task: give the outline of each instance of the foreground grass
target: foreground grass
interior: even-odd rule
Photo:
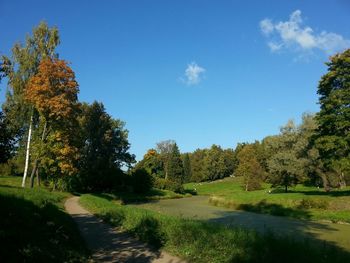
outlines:
[[[70,216],[63,211],[63,200],[69,196],[69,193],[51,192],[43,188],[29,189],[23,189],[19,186],[22,178],[12,177],[0,177],[0,207],[1,211],[0,222],[0,258],[2,262],[86,262],[87,255],[87,251],[76,227]]]
[[[340,190],[334,190],[330,193],[326,193],[321,189],[314,187],[308,187],[300,185],[290,189],[288,193],[284,193],[283,191],[275,190],[270,193],[270,185],[265,184],[262,190],[247,192],[242,188],[241,178],[225,178],[227,179],[206,183],[190,183],[185,185],[185,189],[190,190],[196,190],[199,195],[211,195],[209,202],[214,205],[229,207],[235,209],[281,216],[287,216],[300,219],[321,220],[328,220],[334,222],[345,222],[350,223],[350,187]]]
[[[192,262],[296,262],[346,262],[350,260],[350,255],[343,251],[327,244],[323,244],[321,249],[317,246],[306,241],[295,241],[290,239],[274,237],[272,234],[260,235],[255,232],[236,228],[227,228],[223,226],[194,220],[191,220],[168,216],[151,211],[132,207],[119,205],[103,197],[89,194],[85,194],[80,199],[80,203],[86,208],[111,224],[120,227],[136,236],[140,239],[156,247],[163,247],[168,251]]]

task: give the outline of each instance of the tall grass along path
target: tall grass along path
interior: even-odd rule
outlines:
[[[79,205],[79,197],[70,197],[65,203],[65,209],[73,218],[77,224],[79,229],[92,252],[92,260],[99,262],[130,262],[141,263],[145,262],[162,263],[166,263],[170,262],[175,263],[183,263],[186,262],[163,251],[158,251],[153,249],[124,232],[117,230],[106,224]]]

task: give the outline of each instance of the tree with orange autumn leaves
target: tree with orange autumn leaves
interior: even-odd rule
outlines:
[[[135,156],[129,153],[128,131],[124,127],[125,123],[119,119],[115,119],[106,112],[102,103],[96,101],[92,104],[80,103],[77,97],[79,90],[74,73],[65,60],[60,60],[56,48],[60,42],[58,29],[54,27],[49,27],[46,22],[41,22],[33,31],[31,35],[27,35],[25,43],[15,43],[10,57],[0,56],[0,77],[6,79],[8,88],[5,101],[2,105],[3,118],[7,128],[12,131],[9,138],[2,136],[1,140],[14,143],[8,154],[3,154],[2,161],[11,175],[20,175],[23,171],[22,187],[25,187],[27,175],[30,174],[30,184],[33,188],[35,175],[40,186],[40,177],[59,189],[104,190],[122,186],[127,184],[128,180],[122,168],[131,166],[135,161]]]
[[[32,175],[38,171],[38,166],[41,165],[43,169],[48,170],[48,174],[52,175],[55,183],[58,175],[71,175],[77,172],[75,163],[78,158],[78,150],[74,143],[74,131],[77,126],[77,115],[79,108],[77,97],[79,91],[78,84],[75,79],[75,75],[72,69],[68,65],[66,61],[57,59],[48,58],[41,61],[38,69],[38,73],[31,77],[25,90],[25,98],[38,111],[40,118],[40,122],[43,127],[41,138],[36,144],[36,149],[34,165]]]

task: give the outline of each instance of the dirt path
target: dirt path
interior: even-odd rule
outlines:
[[[144,263],[148,262],[159,263],[176,263],[185,262],[178,258],[161,251],[155,251],[143,243],[130,236],[129,234],[119,231],[104,223],[102,221],[80,206],[79,202],[79,197],[71,197],[65,203],[65,209],[73,218],[77,224],[82,235],[86,241],[88,246],[93,252],[92,258],[94,262],[127,262]]]
[[[260,232],[273,231],[276,235],[291,236],[295,238],[308,239],[318,242],[331,244],[350,252],[350,225],[334,224],[334,223],[299,220],[283,217],[274,216],[263,214],[259,214],[235,210],[209,205],[207,196],[194,196],[189,198],[162,200],[138,205],[136,206],[152,210],[171,215],[220,223],[234,227],[238,226],[250,229],[254,229]]]

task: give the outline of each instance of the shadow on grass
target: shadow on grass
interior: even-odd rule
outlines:
[[[347,237],[350,235],[349,226],[332,224],[327,223],[303,220],[298,220],[282,217],[278,217],[269,215],[259,214],[242,211],[234,211],[230,212],[224,211],[218,211],[216,218],[208,219],[207,222],[215,223],[224,225],[230,228],[238,228],[253,229],[264,235],[269,242],[273,242],[276,250],[278,250],[278,239],[283,238],[285,242],[290,243],[290,250],[298,243],[303,244],[307,247],[312,247],[316,250],[318,250],[324,259],[324,262],[340,262],[345,259],[350,260],[350,245]],[[347,233],[343,230],[347,227]]]
[[[197,191],[193,189],[186,189],[184,190],[185,194],[197,195]]]
[[[145,193],[122,192],[114,192],[113,194],[115,199],[119,200],[124,204],[142,203],[147,202],[151,202],[156,200],[161,199],[167,196],[167,193],[161,190],[157,189],[151,189],[151,190]],[[170,200],[172,198],[176,198],[176,196],[172,197],[169,196]]]
[[[88,253],[72,219],[57,206],[49,202],[41,207],[37,206],[33,202],[4,193],[0,193],[0,205],[1,209],[0,224],[0,253],[2,262],[81,262],[85,262]]]
[[[350,190],[334,190],[329,192],[321,191],[323,190],[317,191],[318,190],[310,191],[304,191],[296,190],[292,190],[288,192],[291,193],[298,193],[306,195],[315,196],[324,196],[337,197],[350,196]]]
[[[302,219],[309,219],[311,218],[311,214],[307,211],[302,209],[296,209],[282,206],[281,204],[268,203],[265,199],[255,204],[241,204],[237,206],[237,209],[246,211],[258,213],[267,214],[278,216],[285,216],[297,218]]]

